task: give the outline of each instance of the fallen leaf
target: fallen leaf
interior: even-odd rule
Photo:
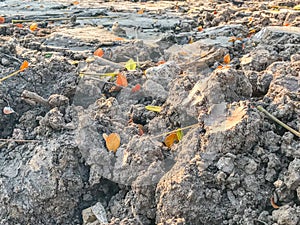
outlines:
[[[143,125],[139,124],[138,123],[139,132],[139,136],[142,136],[144,134]]]
[[[104,52],[102,48],[98,48],[94,53],[95,56],[102,57],[104,54]]]
[[[140,84],[136,84],[131,90],[132,93],[138,92],[141,88],[141,85]]]
[[[137,14],[143,14],[144,13],[144,9],[139,9],[141,10],[138,10]]]
[[[23,28],[23,24],[19,23],[15,24],[15,26],[19,28]]]
[[[27,67],[28,69],[29,64],[28,61],[25,60],[20,67],[20,69],[19,69],[21,72],[25,70]]]
[[[146,109],[150,111],[157,112],[161,112],[162,108],[163,107],[158,106],[149,105],[145,106],[145,110]]]
[[[223,67],[224,66],[220,65],[215,69],[222,69]]]
[[[225,64],[229,64],[230,62],[230,55],[228,54],[227,53],[224,57],[224,62]]]
[[[128,82],[126,76],[120,73],[117,75],[116,84],[119,86],[127,87],[128,86]]]
[[[217,11],[215,9],[214,14],[217,14]]]
[[[256,32],[256,30],[254,29],[250,29],[248,33],[249,34],[257,33]]]
[[[272,196],[270,199],[270,202],[273,208],[277,209],[280,208],[274,201],[274,199]]]
[[[295,10],[300,10],[300,5],[297,5],[292,8]]]
[[[165,145],[169,148],[175,143],[177,143],[179,140],[177,134],[178,133],[172,133],[167,136],[166,137],[164,141]]]
[[[130,59],[130,60],[126,62],[125,67],[128,71],[135,71],[136,70],[136,66],[137,66],[135,61],[132,59]]]
[[[197,30],[200,32],[203,31],[203,27],[202,26],[198,26]]]
[[[37,30],[38,26],[38,24],[36,23],[32,23],[29,28],[32,32],[33,31]]]
[[[123,41],[125,39],[121,37],[117,37],[113,40],[119,41]]]
[[[93,57],[88,57],[88,59],[87,57],[85,61],[88,63],[91,63],[95,61],[95,58]]]
[[[7,115],[14,113],[16,112],[11,108],[12,107],[7,106],[3,108],[3,113]]]
[[[181,129],[179,130],[176,131],[176,132],[178,139],[178,141],[182,140],[183,136],[183,133]]]
[[[194,41],[193,37],[189,37],[189,39],[188,43],[190,44],[194,43]]]
[[[157,62],[157,65],[161,65],[166,63],[166,61],[162,60],[161,60]]]
[[[249,17],[248,20],[249,24],[250,23],[253,21],[253,17]]]
[[[107,136],[106,134],[103,134],[103,138],[104,138],[106,142],[106,146],[108,150],[113,152],[115,153],[120,146],[120,136],[116,133],[111,133],[111,134]]]
[[[78,5],[79,3],[79,1],[75,1],[71,3],[74,5]]]
[[[284,23],[283,26],[290,26],[290,24],[288,23]]]
[[[0,17],[0,24],[6,23],[5,22],[5,18],[1,16]]]

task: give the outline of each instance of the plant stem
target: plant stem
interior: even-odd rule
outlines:
[[[21,70],[18,70],[14,72],[13,73],[6,76],[0,79],[0,83],[5,80],[13,76],[18,74]]]
[[[37,19],[20,20],[12,20],[12,23],[18,23],[33,22],[50,21],[64,21],[72,19],[68,17],[61,17],[59,18],[53,18]],[[110,18],[117,18],[117,16],[98,16],[94,17],[80,17],[76,18],[77,20],[92,19]]]
[[[182,130],[180,131],[188,129],[195,127],[200,125],[198,124],[199,123],[195,124],[181,128],[179,128],[175,130],[161,134],[153,137],[154,138],[162,137],[163,136],[176,132]]]
[[[291,132],[295,135],[299,137],[300,137],[300,132],[297,131],[287,125],[272,115],[266,110],[261,106],[257,106],[257,109],[260,111],[264,113],[271,119],[283,127]]]
[[[0,142],[42,142],[39,140],[29,140],[15,139],[0,139]]]

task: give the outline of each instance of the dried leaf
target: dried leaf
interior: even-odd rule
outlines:
[[[95,56],[102,57],[104,54],[104,52],[102,48],[98,48],[94,53]]]
[[[164,141],[165,145],[170,148],[173,144],[178,142],[179,140],[177,134],[178,133],[172,133],[167,136],[166,137]]]
[[[200,32],[203,31],[203,27],[202,26],[198,26],[197,30]]]
[[[274,201],[274,199],[272,196],[270,199],[270,202],[273,208],[277,209],[280,208]]]
[[[127,87],[128,86],[128,82],[126,76],[120,73],[117,75],[116,84],[119,86]]]
[[[28,68],[29,64],[28,61],[25,60],[20,67],[21,68],[18,70],[23,71],[27,68]]]
[[[217,11],[215,9],[214,14],[217,14]]]
[[[161,65],[166,63],[166,61],[162,60],[160,61],[159,62],[158,60],[157,65]]]
[[[106,146],[109,151],[113,151],[115,153],[120,146],[120,136],[116,133],[111,133],[111,134],[107,136],[106,134],[103,134],[103,136],[106,142]]]
[[[138,123],[139,132],[139,136],[142,136],[144,134],[143,125],[139,124]]]
[[[91,63],[95,61],[95,58],[93,57],[88,57],[88,59],[87,57],[85,61],[88,63]]]
[[[224,57],[224,62],[225,64],[229,64],[230,62],[230,55],[228,54],[227,53]]]
[[[38,26],[38,24],[36,23],[32,23],[29,28],[32,32],[33,31],[37,30]]]
[[[132,59],[130,59],[130,60],[126,62],[125,67],[128,71],[135,71],[136,70],[136,66],[137,66],[135,61]]]
[[[76,1],[72,2],[72,5],[78,5],[79,3],[79,1]]]
[[[137,14],[143,14],[144,13],[144,9],[143,8],[139,10],[138,10]]]
[[[23,28],[24,27],[23,24],[19,23],[15,24],[15,26],[19,28]]]
[[[291,24],[289,23],[284,23],[283,26],[291,26]]]
[[[11,108],[12,107],[7,106],[3,108],[3,113],[7,115],[14,113],[16,112]]]
[[[183,133],[181,129],[179,130],[176,131],[176,132],[178,139],[178,141],[181,141],[183,137]]]
[[[141,85],[140,84],[136,84],[131,90],[132,93],[137,92],[141,89]]]
[[[5,18],[1,16],[0,17],[0,24],[6,23],[5,22]]]
[[[113,40],[117,41],[121,41],[125,40],[125,39],[121,37],[117,37]]]
[[[158,106],[149,105],[145,106],[145,110],[146,109],[150,111],[157,112],[161,112],[162,108],[163,107]]]
[[[190,44],[194,43],[194,41],[193,37],[189,37],[189,39],[188,43]]]

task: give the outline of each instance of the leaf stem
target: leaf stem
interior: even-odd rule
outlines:
[[[257,106],[257,109],[262,112],[264,113],[271,119],[283,127],[291,132],[295,135],[299,137],[300,137],[300,132],[297,131],[287,125],[278,119],[274,116],[272,115],[266,110],[261,106]]]
[[[181,128],[179,128],[175,130],[169,132],[163,133],[153,137],[154,138],[156,138],[164,136],[178,131],[182,131],[188,129],[199,126],[199,124],[197,123],[195,124]]]

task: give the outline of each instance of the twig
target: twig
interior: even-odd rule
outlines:
[[[41,140],[27,140],[23,139],[25,140],[21,139],[0,139],[0,142],[21,142],[19,143],[26,142],[41,142]]]
[[[0,83],[5,80],[11,77],[16,75],[20,72],[22,71],[20,70],[18,70],[0,79]]]
[[[272,115],[261,106],[257,106],[257,109],[262,112],[264,113],[271,119],[283,127],[291,132],[295,135],[299,137],[300,137],[300,132],[297,131],[287,125],[281,121],[277,119],[277,118]]]
[[[63,17],[59,18],[52,18],[40,19],[36,19],[20,20],[12,20],[12,23],[18,23],[33,22],[50,21],[64,21],[69,20],[72,18],[70,17]],[[78,17],[76,18],[77,20],[92,19],[110,18],[119,18],[116,16],[98,16],[94,17]]]
[[[152,137],[155,138],[156,138],[164,136],[178,131],[182,131],[188,129],[199,126],[198,122],[197,124],[195,124],[181,128],[179,128],[175,130],[169,132],[163,133],[159,135]]]

